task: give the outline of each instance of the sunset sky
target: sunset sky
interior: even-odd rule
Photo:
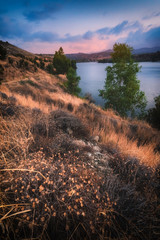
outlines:
[[[160,46],[160,0],[56,0],[6,0],[1,2],[0,9],[0,39],[8,42],[34,53],[54,53],[61,45],[63,48],[65,53],[74,53],[83,52],[88,53],[102,51],[112,48],[115,42],[125,42],[136,49],[146,47],[151,47]]]

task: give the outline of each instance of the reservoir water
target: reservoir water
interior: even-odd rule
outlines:
[[[91,93],[91,94],[97,105],[104,106],[104,101],[101,97],[97,96],[99,95],[98,89],[103,89],[106,76],[106,73],[105,68],[112,64],[108,63],[86,62],[84,63],[77,63],[77,75],[81,77],[80,81],[79,86],[82,90],[82,95],[83,97],[85,93]],[[137,76],[140,81],[140,89],[145,92],[145,94],[147,98],[148,103],[147,104],[147,109],[153,107],[154,107],[154,97],[160,95],[160,62],[142,62],[138,65],[142,66],[141,70],[137,75]]]

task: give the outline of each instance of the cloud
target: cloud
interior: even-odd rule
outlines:
[[[5,16],[4,17],[0,17],[0,36],[6,38],[4,37],[8,38],[12,38],[19,37],[19,38],[23,36],[27,30],[26,26],[25,26],[22,24],[16,23],[18,22],[14,19],[9,18]],[[24,30],[25,28],[25,32]]]
[[[36,31],[35,24],[29,22],[19,21],[14,18],[10,18],[4,15],[0,17],[0,38],[10,40],[15,40],[20,42],[29,43],[36,42],[47,44],[60,44],[65,46],[69,44],[75,46],[82,46],[86,49],[92,49],[93,44],[96,50],[97,48],[102,49],[105,45],[111,47],[111,44],[115,42],[125,42],[134,47],[135,48],[160,46],[160,27],[155,28],[152,24],[148,30],[144,31],[143,27],[138,21],[132,22],[124,21],[117,25],[111,28],[107,27],[101,28],[94,31],[88,31],[83,34],[72,35],[68,34],[63,36],[59,36],[56,32],[42,30]]]
[[[58,34],[51,32],[40,31],[32,33],[33,28],[29,25],[31,24],[24,24],[22,21],[21,23],[15,19],[13,19],[6,17],[0,17],[0,27],[1,31],[0,32],[0,36],[1,38],[16,39],[20,39],[25,42],[37,41],[37,40],[41,42],[52,42],[59,41],[60,39],[58,35]]]
[[[160,16],[160,12],[153,12],[152,14],[144,16],[144,17],[141,19],[146,20],[156,17]]]
[[[119,24],[113,28],[110,29],[109,34],[110,36],[112,34],[117,35],[121,33],[121,32],[125,30],[125,28],[128,23],[128,21],[123,21],[123,22]]]
[[[54,18],[54,14],[62,8],[62,5],[56,3],[48,4],[50,3],[46,4],[45,4],[42,9],[38,10],[34,10],[26,12],[24,12],[24,15],[28,21],[34,22],[35,21],[40,21],[52,18],[52,19]]]
[[[104,28],[99,29],[95,32],[100,35],[105,35],[109,34],[110,28],[106,27]]]
[[[83,39],[87,40],[91,40],[93,38],[94,34],[93,32],[89,31],[88,31],[83,35]]]
[[[40,31],[38,32],[36,32],[30,35],[27,40],[31,41],[32,39],[33,41],[37,40],[41,42],[54,42],[59,41],[59,37],[58,34],[50,32],[46,32]]]
[[[138,21],[130,23],[126,20],[121,23],[112,28],[107,27],[103,28],[97,30],[96,33],[101,37],[99,38],[103,38],[104,40],[104,35],[108,35],[106,36],[113,35],[119,35],[123,32],[127,30],[137,29],[138,27],[138,29],[141,28],[141,24]]]
[[[156,27],[158,28],[153,28],[151,29],[147,32],[143,34],[146,42],[147,42],[154,45],[155,46],[159,46],[160,44],[160,27]]]
[[[126,42],[135,48],[146,47],[153,47],[160,46],[160,27],[156,27],[158,28],[152,28],[149,30],[145,32],[144,32],[141,30],[139,30],[135,32],[130,32],[128,36],[125,40]]]

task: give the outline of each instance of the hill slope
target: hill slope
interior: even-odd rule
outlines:
[[[83,53],[71,54],[66,54],[67,57],[72,60],[76,60],[78,62],[85,61],[83,62],[92,61],[103,61],[101,60],[108,62],[106,61],[110,61],[111,57],[112,50],[106,50],[106,51],[94,53],[88,54]],[[136,55],[136,60],[139,60],[138,56],[141,55],[143,55],[140,59],[141,60],[144,61],[146,60],[146,55],[151,62],[152,61],[152,57],[151,59],[150,54],[154,54],[153,55],[159,51],[160,51],[160,47],[155,47],[153,48],[148,48],[134,49],[133,51],[133,55]],[[157,60],[158,62],[159,60],[159,56]],[[144,55],[143,54],[146,54]]]
[[[68,94],[63,86],[63,82],[66,81],[65,76],[54,76],[37,67],[36,71],[28,67],[24,76],[20,74],[24,71],[24,66],[17,68],[7,58],[0,62],[11,71],[16,71],[16,78],[11,75],[2,81],[0,88],[0,137],[1,141],[0,150],[0,233],[1,239],[122,239],[156,239],[160,238],[159,223],[159,208],[160,198],[159,193],[160,181],[159,162],[160,164],[159,144],[160,140],[159,133],[144,122],[123,119],[111,110],[105,111],[84,100]],[[19,61],[24,58],[19,57],[14,61]]]

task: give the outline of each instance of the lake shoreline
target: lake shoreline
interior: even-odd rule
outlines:
[[[111,63],[107,63],[87,62],[80,62],[82,63],[77,63],[77,75],[81,77],[80,81],[79,86],[82,90],[82,92],[81,96],[84,96],[86,92],[87,93],[91,93],[92,96],[95,101],[95,104],[100,106],[103,107],[105,102],[102,98],[98,96],[99,94],[98,90],[103,89],[106,76],[106,73],[105,68],[110,65],[111,65]],[[139,62],[139,65],[142,66],[141,70],[138,74],[137,77],[140,81],[140,86],[141,90],[145,92],[147,99],[148,102],[146,110],[147,109],[154,107],[154,97],[160,95],[160,62]]]

